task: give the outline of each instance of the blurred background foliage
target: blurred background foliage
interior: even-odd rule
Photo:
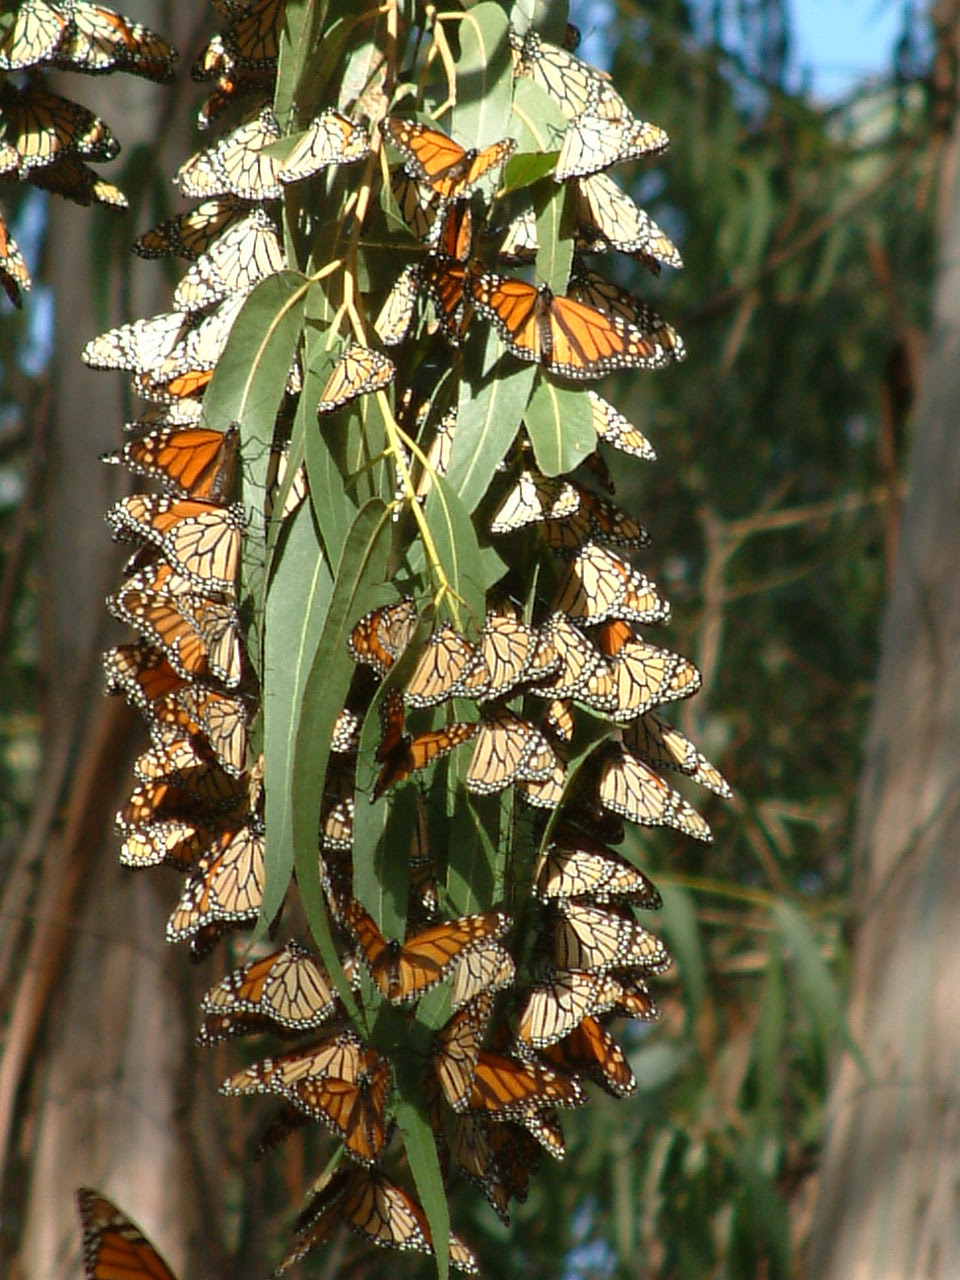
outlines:
[[[623,260],[619,282],[654,300],[687,341],[689,359],[655,377],[624,377],[604,391],[650,437],[659,458],[616,475],[622,505],[638,513],[656,541],[643,563],[674,603],[674,623],[662,642],[699,662],[704,690],[682,709],[681,725],[734,783],[738,800],[708,813],[718,838],[710,850],[644,832],[644,860],[665,892],[663,931],[678,963],[659,988],[664,1017],[659,1026],[630,1025],[640,1096],[626,1105],[597,1094],[588,1112],[564,1117],[569,1153],[565,1167],[545,1164],[508,1231],[469,1188],[454,1204],[454,1220],[496,1280],[580,1277],[775,1279],[800,1274],[811,1218],[830,1053],[843,1029],[844,933],[852,810],[876,656],[881,606],[896,550],[901,461],[933,266],[937,108],[926,81],[928,32],[911,6],[904,9],[904,35],[888,77],[827,106],[813,101],[789,74],[789,7],[773,0],[724,4],[658,0],[655,4],[586,5],[570,10],[585,39],[580,54],[605,66],[636,113],[667,128],[672,148],[656,165],[637,166],[630,192],[680,245],[686,266],[657,281]],[[0,790],[0,867],[29,815],[38,768],[38,700],[42,694],[38,623],[37,513],[43,477],[45,299],[41,271],[23,314],[5,307],[0,332]],[[236,1165],[238,1216],[261,1196],[285,1214],[303,1152],[296,1141],[277,1156],[287,1170]],[[317,1275],[363,1275],[385,1264],[349,1242],[315,1264]],[[27,249],[42,217],[11,203],[14,234]],[[241,1126],[241,1117],[224,1109],[214,1123]],[[226,1148],[242,1152],[244,1134],[229,1135]]]

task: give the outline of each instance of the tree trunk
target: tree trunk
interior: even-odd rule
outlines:
[[[102,597],[118,583],[120,558],[102,519],[108,505],[131,487],[125,472],[100,465],[97,454],[120,445],[125,417],[124,375],[89,371],[78,359],[83,343],[103,328],[132,318],[121,300],[114,260],[91,235],[96,220],[123,220],[119,239],[127,244],[148,224],[147,217],[84,209],[52,200],[46,279],[57,299],[56,345],[44,515],[43,651],[45,768],[38,807],[26,844],[34,851],[24,870],[37,879],[24,964],[0,1064],[0,1161],[7,1204],[14,1204],[24,1220],[15,1280],[75,1280],[81,1269],[74,1191],[80,1184],[100,1187],[145,1228],[178,1272],[223,1274],[206,1170],[217,1161],[206,1130],[191,1123],[199,1107],[213,1105],[191,1062],[198,980],[191,973],[185,950],[165,947],[163,923],[179,892],[179,878],[169,872],[137,877],[119,866],[112,816],[133,785],[129,761],[147,744],[144,729],[119,700],[104,701],[99,656],[103,646],[133,637],[108,619]],[[126,157],[137,144],[151,144],[168,176],[188,153],[194,104],[187,77],[199,24],[208,12],[180,0],[137,13],[181,50],[178,85],[161,88],[128,76],[59,78],[58,90],[99,112],[121,139]],[[146,316],[169,308],[169,289],[162,270],[153,262],[137,268],[130,280],[126,306]],[[210,983],[223,970],[223,956],[205,976]],[[102,175],[114,181],[123,159]]]
[[[896,574],[883,628],[881,661],[860,797],[854,848],[856,925],[849,1021],[872,1074],[868,1078],[849,1054],[843,1058],[829,1098],[829,1124],[809,1273],[813,1280],[955,1280],[960,1274],[960,1203],[956,1192],[960,1138],[960,1017],[956,1006],[960,982],[960,465],[960,170],[955,137],[946,172],[950,173],[931,336],[914,425],[910,493],[906,505]]]

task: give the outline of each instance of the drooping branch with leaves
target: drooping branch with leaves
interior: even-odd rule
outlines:
[[[631,254],[653,272],[681,263],[673,243],[607,174],[618,162],[663,152],[669,140],[658,126],[635,118],[607,78],[580,60],[559,5],[536,30],[522,7],[364,7],[259,0],[220,6],[224,23],[193,71],[216,82],[200,124],[235,111],[240,119],[179,169],[179,191],[199,204],[139,237],[138,252],[190,260],[168,313],[109,331],[87,344],[89,365],[129,371],[148,407],[111,459],[161,488],[124,498],[108,515],[113,534],[136,545],[109,609],[142,637],[105,655],[108,685],[144,712],[152,743],[135,764],[135,788],[118,816],[127,866],[174,865],[185,877],[166,935],[203,957],[224,937],[243,961],[203,998],[202,1042],[265,1033],[300,1038],[235,1070],[222,1092],[271,1095],[281,1103],[261,1146],[312,1122],[330,1133],[328,1155],[278,1275],[346,1224],[375,1245],[435,1253],[438,1269],[477,1270],[470,1248],[451,1230],[447,1190],[457,1178],[473,1183],[505,1221],[542,1157],[565,1154],[559,1109],[585,1105],[589,1080],[619,1098],[637,1086],[611,1025],[658,1016],[650,979],[670,964],[666,948],[635,913],[659,905],[657,890],[621,843],[626,821],[710,840],[708,824],[662,774],[669,770],[728,795],[723,777],[658,709],[697,691],[697,668],[646,633],[669,618],[668,601],[629,557],[649,542],[645,528],[615,504],[609,458],[653,456],[650,442],[592,387],[607,372],[660,370],[684,357],[680,336],[658,313],[595,269],[596,254]],[[129,1227],[103,1198],[83,1196],[89,1259]]]

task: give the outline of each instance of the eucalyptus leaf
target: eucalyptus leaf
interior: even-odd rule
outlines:
[[[538,467],[546,476],[555,476],[575,470],[596,448],[596,435],[589,398],[585,390],[562,387],[545,377],[538,378],[524,415],[524,422],[533,447]]]
[[[506,361],[498,361],[486,374],[478,376],[465,368],[461,384],[457,423],[447,476],[447,484],[459,497],[466,510],[472,513],[485,494],[496,469],[517,435],[537,372],[533,366],[510,361],[511,367],[506,369]],[[488,332],[487,353],[496,355],[503,348],[492,328]]]
[[[459,27],[460,55],[457,65],[457,100],[453,114],[453,132],[465,147],[482,147],[504,138],[509,124],[513,83],[512,59],[508,41],[508,24],[503,7],[488,0],[466,9]]]

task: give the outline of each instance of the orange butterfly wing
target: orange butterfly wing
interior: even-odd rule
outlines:
[[[133,1222],[109,1200],[94,1190],[84,1188],[77,1192],[83,1235],[84,1266],[88,1280],[175,1280],[173,1273],[151,1244]]]

